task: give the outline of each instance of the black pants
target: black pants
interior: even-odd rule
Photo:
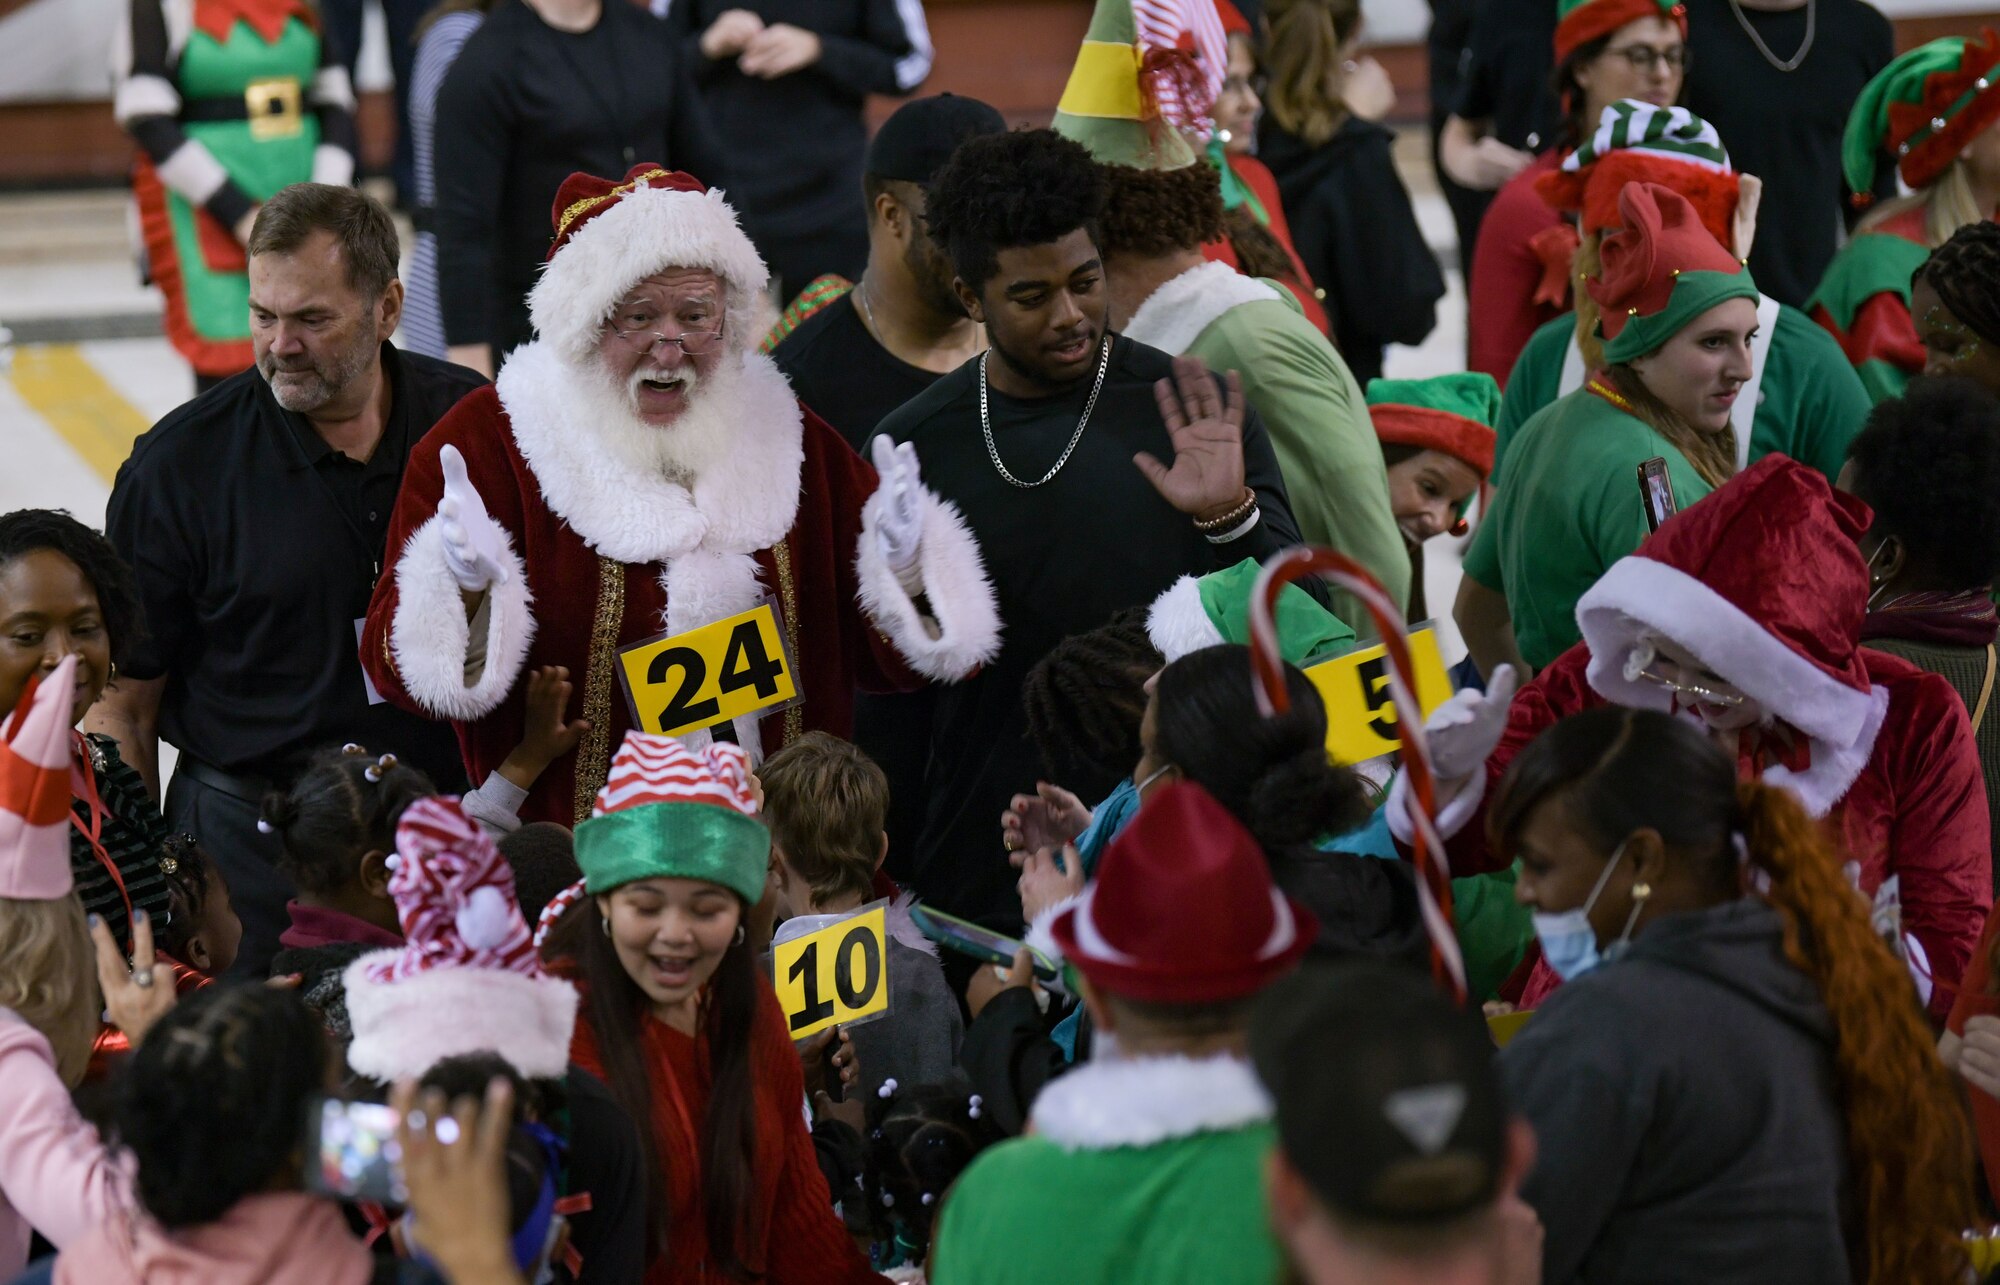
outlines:
[[[261,979],[268,976],[271,959],[279,949],[279,936],[290,923],[287,901],[295,894],[289,879],[277,869],[278,840],[257,830],[258,804],[249,787],[227,792],[186,772],[176,771],[167,788],[164,811],[170,832],[192,832],[220,867],[228,886],[231,903],[243,926],[243,937],[230,976]]]

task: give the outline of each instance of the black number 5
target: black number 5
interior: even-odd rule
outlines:
[[[1386,655],[1362,662],[1357,669],[1357,675],[1362,687],[1364,703],[1370,712],[1369,723],[1376,733],[1384,739],[1393,741],[1398,739],[1397,717],[1389,684],[1388,661]]]
[[[662,712],[658,729],[663,735],[691,725],[703,724],[720,716],[719,700],[712,698],[698,702],[691,699],[701,689],[707,676],[706,664],[700,652],[688,647],[672,647],[654,657],[647,671],[647,682],[652,685],[664,684],[669,672],[677,668],[684,672],[681,684]]]

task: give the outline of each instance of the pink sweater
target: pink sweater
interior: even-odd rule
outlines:
[[[47,1039],[12,1010],[0,1007],[0,1280],[12,1279],[26,1264],[31,1230],[38,1231],[60,1250],[134,1203],[129,1177],[106,1149],[94,1128],[80,1117],[58,1075],[53,1050]]]

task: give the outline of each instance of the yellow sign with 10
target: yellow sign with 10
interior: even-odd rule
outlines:
[[[773,983],[793,1039],[804,1039],[834,1025],[851,1025],[888,1014],[890,999],[886,921],[887,900],[876,902],[823,928],[773,945]]]

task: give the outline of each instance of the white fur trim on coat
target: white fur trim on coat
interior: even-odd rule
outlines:
[[[1023,940],[1024,944],[1044,955],[1050,962],[1060,965],[1065,961],[1065,954],[1052,932],[1053,921],[1067,910],[1079,904],[1082,899],[1082,892],[1068,895],[1046,907],[1033,917]]]
[[[1208,613],[1201,599],[1198,579],[1184,574],[1155,599],[1148,611],[1146,626],[1148,638],[1168,663],[1192,652],[1221,644],[1226,641]]]
[[[1125,337],[1172,354],[1184,353],[1217,318],[1239,305],[1281,298],[1273,287],[1220,262],[1209,262],[1189,269],[1159,286],[1137,309],[1121,332]]]
[[[1032,1124],[1034,1131],[1067,1150],[1105,1150],[1127,1147],[1145,1147],[1202,1133],[1243,1129],[1271,1118],[1273,1103],[1245,1059],[1226,1055],[1201,1059],[1176,1056],[1118,1060],[1096,1059],[1051,1082],[1034,1102]]]
[[[588,221],[545,266],[529,297],[530,316],[538,336],[574,361],[591,355],[599,327],[636,282],[670,268],[705,268],[720,274],[727,284],[729,318],[734,327],[748,335],[765,310],[759,300],[770,274],[720,190],[698,193],[642,187],[618,197],[614,205]],[[765,330],[756,327],[751,347]]]
[[[488,628],[484,670],[470,685],[464,678],[470,647],[470,630],[459,585],[447,564],[440,517],[433,516],[410,537],[395,565],[398,598],[391,624],[390,649],[397,673],[409,694],[438,717],[470,722],[490,712],[509,694],[523,666],[536,630],[526,570],[509,537],[505,550],[506,582],[488,588],[485,611]]]
[[[994,592],[986,576],[977,540],[953,505],[925,488],[918,565],[931,615],[922,615],[881,552],[877,526],[885,492],[879,488],[865,503],[856,564],[861,605],[916,672],[935,681],[957,682],[1000,654],[1000,623]]]
[[[495,385],[517,444],[551,510],[569,524],[598,554],[623,563],[670,561],[700,549],[747,554],[770,546],[787,535],[796,521],[803,456],[803,420],[797,399],[770,357],[747,353],[733,384],[730,437],[721,457],[701,470],[692,488],[664,476],[634,472],[593,438],[591,428],[577,421],[596,393],[580,384],[597,373],[567,362],[546,343],[536,341],[510,353]]]
[[[390,948],[357,957],[343,972],[347,1008],[354,1037],[346,1058],[356,1071],[380,1081],[419,1076],[444,1058],[486,1051],[499,1055],[527,1079],[557,1078],[566,1073],[578,1002],[576,989],[561,978],[466,966],[441,966],[392,982],[375,981],[366,974],[370,966],[396,957],[402,948]]]

